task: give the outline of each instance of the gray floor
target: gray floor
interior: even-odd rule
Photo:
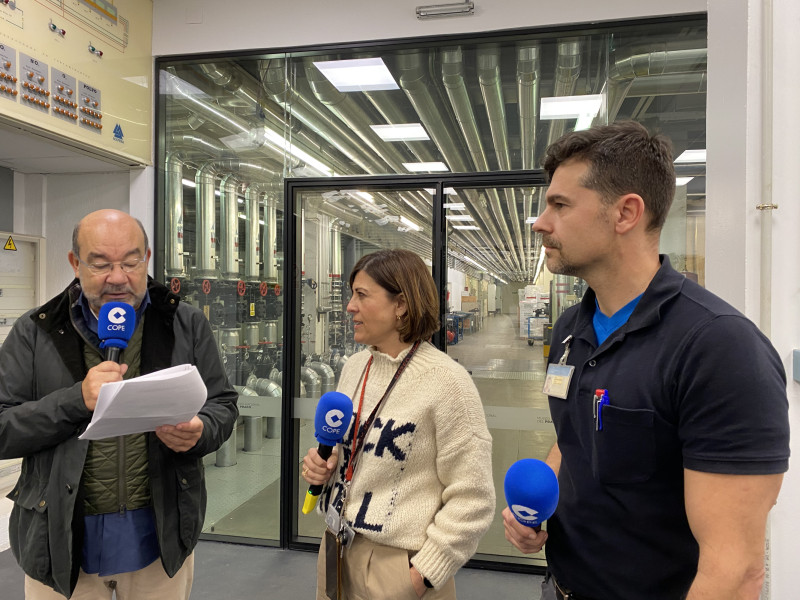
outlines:
[[[236,544],[201,541],[196,550],[195,579],[191,596],[191,600],[237,600],[270,598],[313,599],[315,591],[315,571],[316,555],[312,553]],[[462,569],[456,576],[458,600],[484,600],[488,598],[538,600],[541,577],[514,573],[503,573],[474,569]],[[0,577],[3,600],[23,600],[23,575],[8,549],[0,554]]]

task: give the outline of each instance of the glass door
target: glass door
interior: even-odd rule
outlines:
[[[292,519],[292,529],[288,539],[295,543],[318,543],[325,526],[323,521],[317,514],[303,515],[300,511],[307,488],[299,476],[299,465],[308,448],[317,446],[314,436],[314,415],[320,395],[336,389],[341,370],[348,358],[363,348],[353,340],[353,326],[347,315],[346,307],[351,295],[348,283],[349,275],[354,265],[362,256],[381,249],[406,249],[417,253],[436,275],[433,240],[441,237],[434,234],[434,194],[424,186],[407,180],[383,183],[370,179],[335,178],[316,183],[308,180],[287,180],[287,190],[293,222],[288,227],[294,234],[286,247],[293,250],[291,267],[292,277],[287,304],[292,312],[286,332],[295,340],[287,371],[290,375],[290,400],[293,417],[291,435],[295,441],[287,472],[295,475],[287,479],[298,483],[287,490]]]
[[[504,507],[503,481],[507,467],[520,458],[544,458],[555,439],[545,396],[541,394],[546,359],[545,324],[549,322],[549,291],[537,291],[528,283],[540,276],[548,287],[547,277],[538,261],[540,245],[530,227],[538,212],[543,181],[539,173],[508,173],[495,176],[482,175],[372,178],[364,179],[287,180],[287,209],[294,221],[286,227],[294,235],[285,244],[293,253],[287,305],[287,331],[297,342],[288,368],[293,382],[291,398],[293,450],[285,480],[299,482],[286,491],[291,513],[290,547],[304,547],[317,544],[325,526],[320,516],[301,514],[300,509],[306,489],[299,475],[300,462],[309,447],[315,447],[313,417],[320,394],[335,389],[344,362],[358,349],[345,308],[349,299],[348,278],[353,265],[362,255],[384,248],[404,248],[417,252],[430,267],[439,290],[442,328],[433,342],[469,370],[481,395],[493,441],[493,470],[498,501],[493,525],[480,544],[474,562],[536,567],[545,566],[543,556],[527,557],[517,552],[504,538],[501,514]]]

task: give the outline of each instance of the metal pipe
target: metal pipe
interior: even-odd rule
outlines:
[[[222,179],[220,185],[220,222],[221,226],[220,237],[220,267],[222,278],[231,280],[239,278],[238,257],[238,232],[239,228],[238,217],[238,182],[233,174],[227,174]]]
[[[183,172],[183,160],[177,152],[171,152],[166,156],[165,177],[166,199],[165,197],[167,228],[165,258],[166,277],[182,277],[184,274],[183,253],[183,186],[182,182]]]
[[[249,185],[245,192],[246,238],[245,263],[245,281],[252,282],[259,281],[259,268],[260,238],[260,216],[259,212],[261,192],[257,185]]]
[[[196,189],[196,251],[195,256],[196,278],[216,278],[216,271],[214,257],[216,241],[215,227],[216,223],[215,208],[215,181],[216,177],[211,163],[207,163],[197,170],[195,177]]]

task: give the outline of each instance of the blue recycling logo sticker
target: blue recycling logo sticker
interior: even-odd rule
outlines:
[[[124,135],[120,124],[119,123],[114,127],[113,134],[114,138],[113,136],[114,141],[118,141],[119,142],[124,143]]]

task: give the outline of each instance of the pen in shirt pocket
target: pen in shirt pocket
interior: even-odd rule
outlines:
[[[608,389],[596,389],[594,397],[594,409],[593,414],[597,431],[603,431],[602,412],[602,408],[609,403]]]

